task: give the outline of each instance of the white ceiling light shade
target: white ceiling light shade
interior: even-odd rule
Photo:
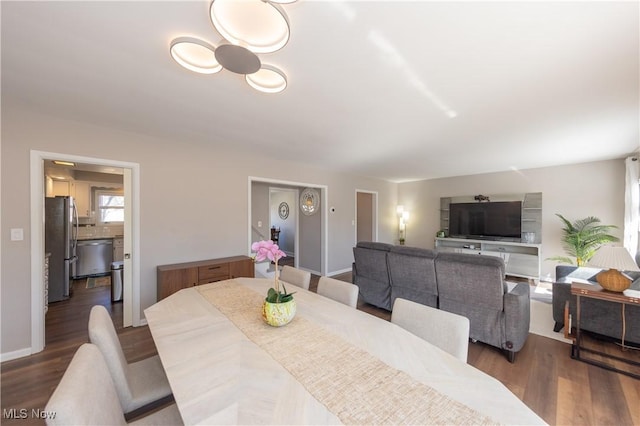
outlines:
[[[285,12],[279,5],[260,0],[213,0],[210,7],[210,17],[215,28],[224,38],[233,44],[240,45],[256,53],[269,53],[279,50],[288,42],[290,34],[289,22]]]
[[[245,78],[248,84],[256,90],[267,93],[278,93],[283,91],[287,85],[287,79],[283,72],[274,67],[267,65],[263,65],[258,71],[252,74],[247,74]]]
[[[172,41],[170,47],[170,53],[174,60],[183,67],[195,72],[205,74],[211,74],[219,72],[222,68],[215,56],[215,48],[209,44],[201,40],[190,37],[180,37]]]

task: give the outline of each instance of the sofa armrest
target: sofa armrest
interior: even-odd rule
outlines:
[[[530,321],[530,295],[529,284],[525,283],[518,283],[513,289],[504,295],[505,329],[505,349],[514,352],[518,352],[524,345],[528,336]]]

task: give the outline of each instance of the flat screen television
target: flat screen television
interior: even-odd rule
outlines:
[[[521,239],[521,223],[522,201],[510,201],[508,202],[464,203],[452,203],[449,207],[449,236],[458,238],[497,239]]]

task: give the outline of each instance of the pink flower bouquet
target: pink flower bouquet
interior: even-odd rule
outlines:
[[[279,281],[278,277],[279,273],[278,266],[278,260],[286,255],[283,251],[279,249],[279,246],[269,239],[268,241],[263,240],[252,243],[251,250],[256,252],[255,261],[260,262],[266,260],[275,261],[275,283],[274,288],[269,289],[266,301],[272,303],[283,303],[293,299],[292,293],[288,294],[283,283],[283,290],[281,293],[279,286]]]

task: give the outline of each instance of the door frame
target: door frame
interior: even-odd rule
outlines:
[[[320,275],[326,275],[328,270],[328,248],[327,244],[328,238],[328,186],[308,183],[249,176],[248,179],[248,213],[247,222],[248,236],[247,253],[251,257],[252,219],[252,183],[256,182],[293,187],[308,188],[314,188],[320,190],[320,214],[322,214],[321,223],[321,267]],[[295,253],[296,265],[299,258],[299,217],[297,215]]]
[[[373,241],[378,241],[378,191],[374,191],[358,189],[356,187],[354,195],[355,212],[354,241],[354,247],[357,243],[357,234],[358,226],[357,222],[358,214],[358,193],[363,193],[372,194],[373,201],[372,204],[372,231]]]
[[[30,150],[30,192],[31,260],[31,354],[42,351],[45,346],[44,287],[43,277],[45,244],[44,229],[44,201],[45,195],[44,160],[55,159],[73,162],[124,168],[125,217],[124,230],[124,254],[130,254],[130,259],[125,259],[123,282],[123,323],[124,327],[142,325],[140,318],[140,247],[139,225],[140,221],[140,165],[136,163],[50,152]]]

